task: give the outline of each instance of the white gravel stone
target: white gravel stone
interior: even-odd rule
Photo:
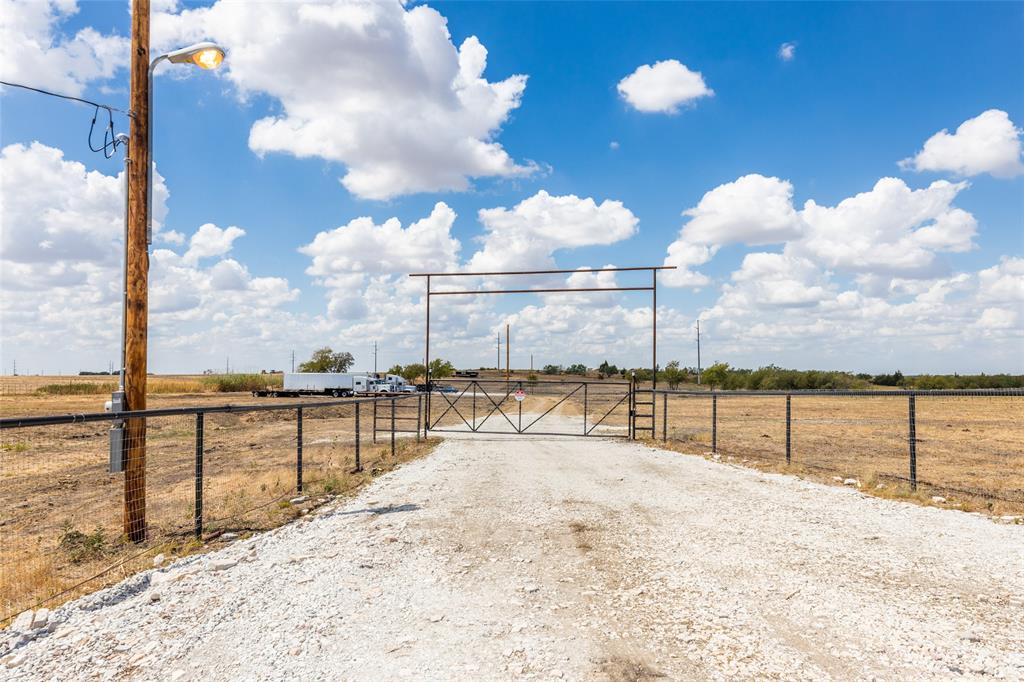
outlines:
[[[34,630],[46,627],[48,623],[50,612],[48,608],[39,608],[34,614],[32,619],[31,628]]]
[[[210,562],[210,569],[214,571],[223,571],[234,567],[239,563],[234,559],[221,558],[219,559],[215,559]]]
[[[4,657],[3,664],[9,669],[17,668],[25,662],[28,658],[28,654],[25,652],[16,652]]]
[[[31,610],[27,610],[17,616],[11,626],[11,630],[15,632],[27,632],[31,629],[34,618],[34,612]]]
[[[162,553],[160,553],[155,556],[153,560],[153,564],[154,568],[160,568],[165,563],[166,559],[165,555]]]

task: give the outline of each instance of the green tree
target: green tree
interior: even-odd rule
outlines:
[[[551,364],[543,366],[542,372],[546,375],[556,375],[562,372],[562,367],[559,365],[552,365]]]
[[[425,375],[425,366],[421,363],[413,363],[403,367],[398,365],[388,373],[396,374],[403,377],[407,381],[411,383],[415,382],[417,379]]]
[[[619,373],[619,369],[614,365],[609,364],[606,359],[598,366],[597,371],[600,378],[604,379]]]
[[[725,384],[729,377],[730,368],[727,363],[716,363],[703,371],[702,376],[703,383],[709,384],[713,390],[717,386],[721,386]]]
[[[329,347],[324,347],[315,351],[310,360],[299,365],[299,372],[310,373],[345,373],[354,363],[354,358],[350,352],[335,352]]]
[[[685,378],[685,374],[680,368],[680,363],[674,359],[666,365],[662,373],[664,381],[668,384],[671,389],[676,389]]]
[[[588,370],[586,366],[580,363],[576,363],[571,365],[564,370],[566,374],[582,376],[586,375]]]
[[[449,362],[440,358],[436,358],[430,361],[430,375],[432,379],[439,379],[454,375],[454,366]]]

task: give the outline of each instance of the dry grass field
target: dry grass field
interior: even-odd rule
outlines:
[[[721,456],[832,481],[833,476],[858,479],[863,490],[881,495],[913,498],[930,502],[933,496],[945,497],[947,506],[996,514],[1019,514],[1024,512],[1024,397],[917,397],[916,404],[918,493],[909,490],[908,401],[905,397],[793,396],[791,432],[792,464],[785,465],[785,397],[727,396],[718,399],[718,451]],[[669,397],[667,444],[678,450],[701,454],[711,451],[711,399],[701,397]],[[663,399],[659,397],[656,440],[661,442]]]
[[[224,532],[243,534],[269,529],[296,517],[329,496],[350,492],[379,474],[429,451],[432,443],[418,443],[408,434],[396,441],[395,457],[390,456],[390,435],[382,432],[376,445],[373,441],[371,405],[361,405],[361,472],[355,472],[354,405],[324,408],[311,399],[303,417],[303,494],[310,499],[302,504],[289,503],[296,495],[296,422],[294,410],[204,415],[203,540],[193,538],[195,498],[195,417],[191,415],[147,419],[147,542],[134,546],[122,536],[123,474],[108,474],[108,423],[96,422],[7,430],[0,433],[0,623],[37,604],[51,606],[118,581],[136,571],[151,566],[154,554],[179,555],[202,550]],[[2,398],[4,416],[95,412],[103,410],[95,395],[28,395]],[[256,403],[249,394],[151,395],[149,407]],[[388,428],[387,406],[381,408],[380,429]],[[398,416],[416,413],[414,406],[398,410]]]
[[[307,399],[304,411],[304,492],[311,501],[296,506],[296,426],[294,410],[206,415],[204,451],[204,539],[192,538],[194,503],[195,417],[191,415],[149,419],[146,481],[148,540],[142,547],[125,542],[121,533],[123,475],[107,473],[108,424],[100,422],[10,430],[0,433],[0,622],[38,603],[52,605],[118,581],[136,570],[150,566],[155,553],[185,554],[216,544],[220,532],[255,533],[291,520],[320,499],[354,489],[378,474],[430,450],[405,434],[390,457],[388,406],[379,407],[380,443],[372,443],[372,406],[361,407],[361,441],[364,472],[354,474],[354,406],[318,407],[319,399]],[[718,457],[726,461],[833,482],[833,477],[858,479],[864,492],[931,504],[934,494],[947,498],[942,505],[997,515],[1024,514],[1024,397],[918,397],[917,402],[917,493],[908,490],[907,399],[903,397],[852,397],[794,396],[792,403],[792,464],[785,464],[785,397],[730,396],[718,398]],[[549,410],[564,429],[565,417],[573,417],[602,435],[627,435],[628,415],[625,387],[610,383],[589,385],[585,410],[582,389],[565,399],[566,387],[523,382],[527,397],[521,404],[506,395],[504,384],[486,383],[488,393],[433,395],[432,417],[441,427],[465,429],[463,418],[485,430],[507,431],[520,424],[529,433],[545,432],[555,419],[535,418]],[[657,398],[654,445],[711,457],[711,400],[706,396]],[[4,417],[100,412],[105,394],[39,394],[31,383],[41,377],[18,378],[27,385],[0,397],[0,412]],[[151,387],[191,381],[189,393],[155,393],[149,397],[149,407],[292,403],[295,399],[254,399],[247,393],[214,393],[199,391],[197,377],[151,378]],[[398,410],[397,429],[415,429],[415,406]],[[499,402],[508,420],[493,408]],[[70,377],[69,383],[96,377]]]

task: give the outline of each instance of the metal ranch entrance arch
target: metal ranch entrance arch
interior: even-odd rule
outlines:
[[[652,298],[652,380],[651,389],[642,392],[650,394],[650,401],[638,401],[635,381],[629,382],[626,392],[629,402],[629,436],[634,438],[636,431],[654,431],[654,391],[657,380],[657,276],[659,270],[675,269],[675,266],[648,266],[644,267],[617,267],[523,271],[485,272],[451,272],[413,273],[408,276],[426,278],[425,348],[424,353],[427,387],[425,431],[431,429],[431,396],[434,384],[430,375],[430,313],[431,299],[436,296],[469,296],[499,294],[584,293],[593,292],[632,291],[650,291]],[[504,289],[489,289],[433,290],[432,282],[439,278],[533,276],[582,273],[617,272],[651,272],[651,282],[649,286],[608,287],[579,287]],[[523,429],[520,409],[519,419],[514,422],[500,407],[512,392],[511,384],[521,389],[522,381],[506,382],[505,395],[497,402],[487,393],[487,398],[491,408],[490,413],[499,412],[512,427],[514,433],[523,433],[541,418],[532,419]],[[446,395],[441,394],[449,405],[442,416],[454,409],[471,431],[478,432],[480,428],[475,417],[469,422]],[[593,429],[587,431],[585,405],[583,432],[564,433],[564,435],[592,435]],[[651,413],[639,414],[636,407],[650,405]],[[637,418],[650,419],[650,426],[638,426]],[[474,393],[483,388],[478,380],[472,386]],[[556,405],[560,404],[570,396],[566,395]],[[585,382],[572,382],[582,386]],[[465,388],[459,397],[466,393]]]

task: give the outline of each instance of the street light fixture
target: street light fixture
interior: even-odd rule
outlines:
[[[213,42],[201,42],[163,55],[169,61],[173,63],[186,63],[191,62],[203,69],[213,69],[218,67],[224,58],[224,50]],[[154,62],[159,61],[162,57],[158,57]]]
[[[204,41],[160,55],[153,59],[150,65],[148,73],[149,82],[148,87],[149,97],[148,110],[149,118],[147,142],[149,167],[147,173],[147,244],[151,244],[153,235],[152,222],[152,193],[153,179],[152,174],[153,162],[152,149],[153,113],[153,77],[156,66],[163,61],[178,64],[192,64],[204,70],[211,70],[217,68],[222,62],[225,56],[225,52],[223,48],[212,42]]]

